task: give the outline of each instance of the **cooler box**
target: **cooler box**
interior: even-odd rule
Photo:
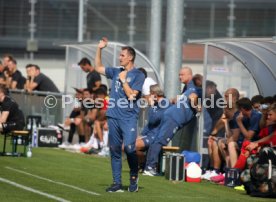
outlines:
[[[184,164],[185,160],[183,155],[176,153],[171,153],[166,156],[166,160],[165,177],[166,179],[176,181],[184,181],[185,175]]]
[[[189,163],[194,162],[198,164],[199,165],[200,165],[201,155],[197,152],[189,151],[185,151],[185,150],[181,153],[185,158],[185,168],[187,167]]]
[[[235,168],[226,168],[225,173],[225,182],[224,180],[225,184],[223,185],[230,187],[240,186],[241,185],[240,176],[240,170]]]
[[[52,128],[38,128],[37,131],[38,131],[37,137],[38,135],[37,142],[38,147],[57,147],[60,143],[61,145],[62,140],[62,136],[61,132],[56,132],[58,131]]]
[[[188,164],[186,168],[186,177],[185,181],[188,182],[201,182],[201,175],[202,171],[200,167],[197,163],[193,162],[192,162]]]

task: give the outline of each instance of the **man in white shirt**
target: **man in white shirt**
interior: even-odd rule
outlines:
[[[142,96],[146,98],[147,99],[150,95],[150,86],[153,85],[157,84],[156,81],[155,81],[151,78],[147,76],[147,73],[145,69],[141,67],[137,69],[139,70],[145,75],[145,79],[142,89]]]

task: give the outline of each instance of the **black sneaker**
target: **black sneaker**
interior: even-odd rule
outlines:
[[[130,184],[128,188],[128,191],[131,192],[138,192],[138,188],[139,190],[138,185],[139,178],[134,176],[130,178]]]
[[[101,151],[93,148],[92,148],[86,152],[83,153],[90,154],[97,154]]]
[[[105,192],[124,192],[122,188],[122,184],[114,184],[116,183],[113,184],[105,190],[107,191]]]

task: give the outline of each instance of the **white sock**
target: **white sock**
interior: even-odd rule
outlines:
[[[103,138],[104,146],[107,146],[108,144],[108,131],[105,131],[104,129],[103,134]]]
[[[98,139],[94,137],[94,140],[92,146],[94,149],[98,149],[99,145]]]

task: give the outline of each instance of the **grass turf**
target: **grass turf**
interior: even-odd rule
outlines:
[[[244,201],[248,200],[253,201],[273,201],[270,199],[252,198],[243,192],[236,191],[230,188],[213,184],[206,182],[198,183],[172,182],[164,179],[164,177],[158,177],[140,176],[138,193],[130,193],[126,191],[123,193],[106,193],[104,189],[112,183],[110,162],[109,158],[103,158],[99,157],[73,153],[57,149],[45,148],[34,148],[32,158],[18,157],[6,157],[0,156],[0,177],[37,190],[71,201],[101,201],[105,202],[120,201],[156,201],[160,202],[165,201],[212,201]],[[21,189],[0,181],[0,202],[9,201],[53,201],[55,200]],[[52,180],[72,185],[93,192],[99,193],[99,196],[93,195],[59,184],[57,184],[14,171],[11,169],[16,169]],[[129,183],[128,178],[128,168],[126,159],[123,164],[123,185],[126,190]]]

